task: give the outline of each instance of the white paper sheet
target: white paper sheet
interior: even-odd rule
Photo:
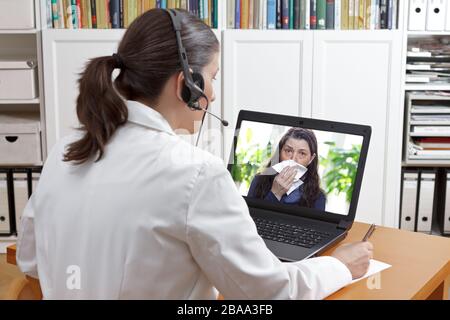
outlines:
[[[392,266],[388,264],[377,260],[371,259],[370,262],[369,268],[366,274],[363,276],[357,279],[356,279],[351,282],[352,284],[359,281],[369,277],[380,272],[389,268],[392,267]]]

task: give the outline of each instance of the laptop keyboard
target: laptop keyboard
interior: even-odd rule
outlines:
[[[258,232],[262,238],[278,242],[310,248],[322,241],[323,239],[328,238],[331,234],[324,232],[315,230],[309,227],[301,227],[297,225],[292,225],[292,224],[276,222],[256,217],[253,217],[255,223],[257,227]]]

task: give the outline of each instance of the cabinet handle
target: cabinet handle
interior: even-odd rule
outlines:
[[[18,140],[18,136],[6,136],[5,138],[8,142],[13,143],[17,141]]]

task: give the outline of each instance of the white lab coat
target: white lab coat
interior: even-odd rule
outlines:
[[[56,299],[217,299],[217,290],[227,299],[258,298],[275,299],[321,299],[351,282],[351,274],[344,264],[332,257],[322,257],[294,263],[281,263],[267,248],[258,234],[245,202],[238,192],[230,175],[220,159],[185,142],[173,132],[168,123],[158,112],[137,102],[128,101],[129,118],[127,123],[118,129],[106,147],[104,157],[97,163],[90,161],[79,166],[61,161],[64,147],[79,136],[73,135],[62,139],[54,146],[45,164],[37,190],[30,199],[23,214],[17,252],[18,265],[24,273],[39,278],[44,298]]]

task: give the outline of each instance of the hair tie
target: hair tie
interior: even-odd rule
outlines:
[[[124,69],[125,67],[123,61],[119,55],[119,54],[114,53],[112,56],[115,62],[115,67],[119,69]]]

